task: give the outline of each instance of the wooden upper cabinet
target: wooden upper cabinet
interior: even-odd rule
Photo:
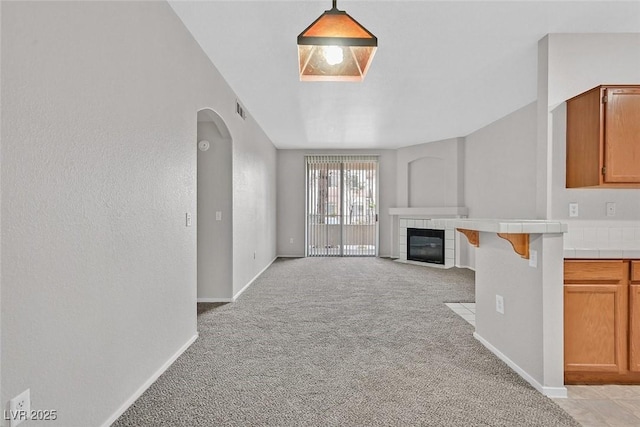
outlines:
[[[605,96],[604,153],[604,165],[605,169],[604,180],[608,183],[640,183],[640,86],[632,88],[605,88]]]
[[[594,88],[567,101],[567,141],[566,188],[603,186],[608,187],[640,187],[640,85],[627,86],[617,85],[607,85]]]

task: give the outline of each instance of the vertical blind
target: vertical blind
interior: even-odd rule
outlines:
[[[325,156],[306,156],[307,216],[306,251],[308,256],[377,256],[377,215],[378,211],[377,200],[377,178],[378,156]]]

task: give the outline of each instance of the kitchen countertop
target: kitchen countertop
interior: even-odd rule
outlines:
[[[557,221],[535,220],[515,220],[493,219],[453,219],[454,227],[483,232],[506,233],[516,233],[539,234],[566,233],[568,230],[568,224]]]
[[[569,233],[569,225],[565,222],[550,220],[525,220],[465,218],[447,218],[435,220],[446,228],[457,228],[490,233],[541,234]],[[569,246],[574,242],[565,236],[565,246],[563,253],[565,259],[640,259],[640,242],[637,238],[632,241],[612,241],[602,246],[597,242],[593,245],[574,247]],[[599,222],[593,222],[599,226]]]
[[[640,259],[640,247],[630,248],[625,249],[615,248],[564,248],[564,258],[567,259]]]

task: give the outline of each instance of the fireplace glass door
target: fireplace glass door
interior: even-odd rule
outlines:
[[[444,230],[425,229],[407,228],[407,259],[410,260],[438,264],[444,264]]]

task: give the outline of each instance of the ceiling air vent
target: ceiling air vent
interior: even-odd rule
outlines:
[[[246,119],[246,113],[243,107],[240,103],[240,102],[236,100],[236,111],[237,113],[243,120]]]

